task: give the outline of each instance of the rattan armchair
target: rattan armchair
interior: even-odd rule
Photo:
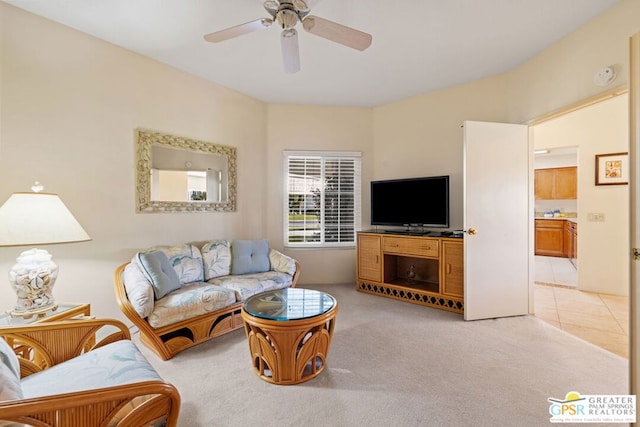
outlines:
[[[67,374],[55,379],[53,389],[64,390],[65,382],[72,382],[70,377],[74,377],[74,386],[69,391],[48,395],[28,396],[25,391],[25,398],[0,401],[0,426],[6,421],[41,427],[140,426],[157,425],[176,426],[178,418],[180,405],[180,395],[174,386],[162,380],[130,341],[129,331],[123,323],[109,319],[79,319],[0,328],[0,335],[14,351],[20,364],[21,385],[30,382],[31,389],[38,389],[38,381],[45,378],[47,373],[63,372],[67,368]],[[104,382],[105,386],[82,389],[83,375],[91,375],[91,381],[95,382],[97,370],[87,374],[81,370],[68,374],[68,369],[84,357],[99,365],[100,361],[98,354],[118,360],[123,358],[122,347],[135,356],[129,366],[143,365],[140,371],[151,374],[146,377],[153,379],[140,381],[124,377],[124,381],[112,378]],[[52,382],[49,374],[49,387]]]

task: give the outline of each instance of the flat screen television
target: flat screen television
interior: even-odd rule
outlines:
[[[428,177],[375,181],[371,181],[371,224],[386,226],[415,226],[441,228],[449,228],[449,176]]]

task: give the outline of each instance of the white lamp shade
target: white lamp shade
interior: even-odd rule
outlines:
[[[75,242],[91,240],[89,236],[56,194],[46,193],[14,193],[0,208],[0,246],[36,245]]]

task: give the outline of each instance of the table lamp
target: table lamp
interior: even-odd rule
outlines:
[[[31,188],[33,192],[14,193],[0,208],[0,246],[17,246],[53,244],[86,241],[90,240],[89,236],[56,194],[42,193],[43,186],[37,182]],[[9,280],[17,296],[17,303],[10,315],[28,318],[57,308],[52,291],[58,272],[58,266],[52,261],[51,256],[46,250],[34,248],[21,253],[9,273]]]

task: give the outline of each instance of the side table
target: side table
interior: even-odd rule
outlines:
[[[33,351],[32,347],[23,343],[11,336],[10,332],[12,327],[36,323],[42,323],[65,320],[69,320],[75,318],[90,317],[90,304],[86,303],[79,304],[69,303],[58,303],[56,310],[52,310],[25,318],[22,316],[12,316],[9,312],[0,314],[0,333],[17,354],[21,355],[21,371],[33,373],[39,369],[31,370],[28,365],[33,364],[36,366],[44,366],[43,356],[37,351]],[[92,347],[95,343],[95,339],[89,339],[85,345],[85,351]]]
[[[0,314],[0,328],[23,325],[27,324],[71,319],[80,316],[90,316],[90,304],[86,303],[58,303],[58,306],[56,310],[52,310],[27,318],[20,316],[13,316],[8,313],[4,313]]]

